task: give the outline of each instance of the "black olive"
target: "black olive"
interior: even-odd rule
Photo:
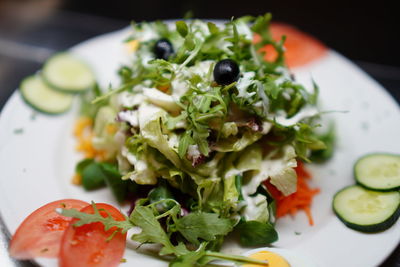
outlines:
[[[238,80],[240,72],[239,67],[236,62],[230,59],[225,59],[220,61],[216,64],[216,65],[213,72],[214,78],[215,81],[220,85],[228,85]]]
[[[155,44],[153,51],[157,59],[161,59],[168,60],[168,59],[174,52],[173,46],[172,45],[170,41],[166,39],[159,39]]]

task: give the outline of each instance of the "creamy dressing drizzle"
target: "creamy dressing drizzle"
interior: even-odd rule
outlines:
[[[314,106],[308,105],[303,108],[300,111],[290,118],[286,118],[287,114],[283,111],[269,119],[274,120],[279,124],[286,127],[294,125],[301,121],[301,120],[312,117],[318,114],[319,112],[317,108]]]

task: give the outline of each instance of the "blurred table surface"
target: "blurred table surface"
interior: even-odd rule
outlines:
[[[2,108],[8,99],[18,86],[21,79],[37,71],[48,57],[55,52],[64,50],[89,38],[126,27],[130,22],[63,11],[57,11],[45,17],[46,18],[29,25],[13,25],[9,26],[6,22],[0,20],[0,108]],[[387,89],[388,92],[400,103],[400,68],[360,61],[353,61],[360,67]],[[16,261],[9,258],[6,250],[10,234],[4,225],[0,216],[0,266],[37,266],[29,261]],[[391,255],[380,267],[400,267],[400,244]]]

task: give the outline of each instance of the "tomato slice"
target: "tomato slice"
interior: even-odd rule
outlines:
[[[78,262],[80,267],[89,267],[93,266],[100,267],[107,267],[116,266],[120,263],[123,256],[126,244],[126,233],[117,232],[114,236],[115,229],[117,228],[113,227],[107,231],[104,230],[104,225],[100,222],[88,224],[78,227],[72,225],[79,219],[73,219],[65,232],[61,243],[60,256],[60,267],[76,267]],[[110,205],[102,203],[98,203],[96,206],[103,217],[108,217],[107,212],[116,220],[121,221],[126,219],[117,209]],[[80,210],[83,212],[93,214],[95,209],[90,205]],[[112,239],[108,240],[111,235],[113,235]]]
[[[65,230],[68,226],[72,218],[63,216],[54,211],[58,208],[62,208],[69,209],[73,208],[79,210],[88,205],[88,203],[80,200],[70,199],[63,199],[49,203],[36,210],[27,217],[18,228],[11,240],[9,250],[11,256],[18,259],[31,259],[37,257],[42,257],[51,258],[58,257],[61,240]]]
[[[322,57],[326,54],[327,50],[326,46],[321,43],[321,42],[310,35],[303,32],[290,25],[282,23],[272,23],[270,28],[273,39],[277,41],[281,40],[281,39],[284,34],[286,38],[284,45],[285,49],[286,49],[285,54],[286,63],[288,66],[290,68],[302,66]],[[266,53],[264,57],[266,61],[273,61],[277,58],[277,53],[272,45],[268,45],[260,49],[260,51],[264,51]],[[254,42],[260,42],[260,36],[254,36]]]

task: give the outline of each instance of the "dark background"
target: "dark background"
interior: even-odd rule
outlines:
[[[128,20],[133,19],[137,21],[176,18],[182,17],[188,10],[192,11],[195,17],[206,18],[230,19],[232,16],[255,15],[271,12],[274,20],[290,23],[309,33],[313,34],[329,46],[342,53],[349,58],[359,60],[391,65],[400,66],[400,47],[399,10],[389,1],[333,1],[315,0],[311,1],[299,0],[295,1],[283,0],[276,0],[272,1],[266,0],[223,1],[211,0],[195,1],[173,0],[119,1],[121,0],[107,1],[86,0],[82,1],[66,1],[62,8],[73,11],[82,12],[119,19]],[[110,2],[116,4],[110,7]]]
[[[180,18],[188,11],[192,11],[196,18],[228,19],[245,15],[257,15],[271,11],[274,20],[291,24],[315,36],[328,46],[352,60],[384,86],[396,99],[400,99],[400,25],[399,21],[400,13],[396,7],[395,1],[348,1],[298,0],[294,1],[284,0],[246,0],[242,1],[228,0],[219,1],[215,0],[147,0],[141,1],[123,0],[0,0],[0,81],[2,85],[0,89],[0,107],[4,104],[5,100],[18,85],[20,79],[40,67],[43,61],[54,52],[66,49],[88,38],[127,26],[131,20],[135,21]]]
[[[285,0],[259,0],[229,1],[205,0],[201,1],[161,0],[128,1],[114,0],[0,0],[0,108],[2,108],[7,99],[18,86],[21,79],[37,71],[51,54],[68,48],[91,37],[116,30],[127,26],[131,20],[135,21],[180,18],[190,9],[196,18],[227,19],[244,15],[258,15],[271,11],[274,20],[291,24],[315,36],[328,46],[350,59],[385,87],[399,103],[400,99],[400,25],[399,21],[400,13],[395,5],[395,1],[334,1],[314,0],[310,1],[300,0],[293,1]],[[400,267],[400,245],[396,250],[381,267]],[[31,266],[24,263],[15,263],[19,266]]]

